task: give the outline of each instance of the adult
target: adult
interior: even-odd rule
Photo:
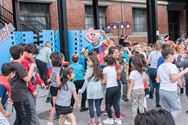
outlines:
[[[185,53],[185,57],[183,59],[179,60],[176,61],[176,64],[178,68],[184,68],[188,67],[188,51],[183,52]],[[185,80],[185,88],[186,92],[185,90],[186,93],[187,98],[188,96],[188,74],[187,72],[184,76]],[[188,111],[185,112],[188,113]]]
[[[176,44],[183,44],[185,40],[186,34],[184,33],[176,40]]]
[[[150,98],[153,98],[154,87],[156,90],[156,107],[160,107],[159,102],[159,84],[157,84],[155,79],[157,74],[157,63],[158,59],[162,56],[161,51],[161,44],[159,40],[154,44],[154,48],[155,50],[151,52],[149,56],[147,61],[148,65],[150,65],[148,69],[148,73],[150,80]]]
[[[170,37],[168,34],[164,36],[165,43],[167,41],[169,41]]]
[[[47,85],[47,79],[48,73],[47,64],[50,58],[51,52],[51,46],[50,42],[46,42],[44,47],[40,49],[39,53],[36,58],[36,64],[39,71],[40,76],[43,81],[44,81],[45,85]]]

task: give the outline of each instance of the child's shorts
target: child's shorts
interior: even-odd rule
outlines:
[[[73,108],[70,106],[60,106],[56,104],[55,107],[57,114],[64,115],[65,115],[69,114],[73,112]]]
[[[53,96],[57,96],[58,92],[58,88],[53,86],[50,86],[50,94]]]

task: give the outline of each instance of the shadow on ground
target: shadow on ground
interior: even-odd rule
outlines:
[[[48,120],[50,113],[50,111],[44,111],[46,112],[39,113],[38,116],[39,119]]]

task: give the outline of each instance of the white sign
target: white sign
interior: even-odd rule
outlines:
[[[14,27],[10,22],[9,24],[5,24],[5,28],[4,26],[0,31],[0,45],[2,43],[11,36],[11,32],[12,32],[16,29]]]

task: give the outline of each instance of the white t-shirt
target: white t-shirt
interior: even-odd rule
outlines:
[[[157,62],[158,60],[162,55],[160,51],[152,51],[148,58],[150,61],[150,68],[155,68],[156,70],[157,66]]]
[[[107,79],[106,88],[110,88],[113,87],[118,86],[117,79],[117,74],[116,67],[114,66],[108,66],[103,69],[103,74],[106,74],[107,75]]]
[[[159,75],[160,81],[160,88],[161,90],[172,91],[177,91],[177,81],[173,83],[174,82],[171,82],[170,78],[170,74],[177,74],[179,72],[177,66],[175,64],[169,63],[164,63],[160,65],[158,69],[157,74]]]
[[[138,89],[144,89],[144,83],[145,73],[141,73],[136,70],[132,70],[134,71],[131,71],[129,78],[130,79],[135,81],[134,88],[133,86],[133,90]]]

